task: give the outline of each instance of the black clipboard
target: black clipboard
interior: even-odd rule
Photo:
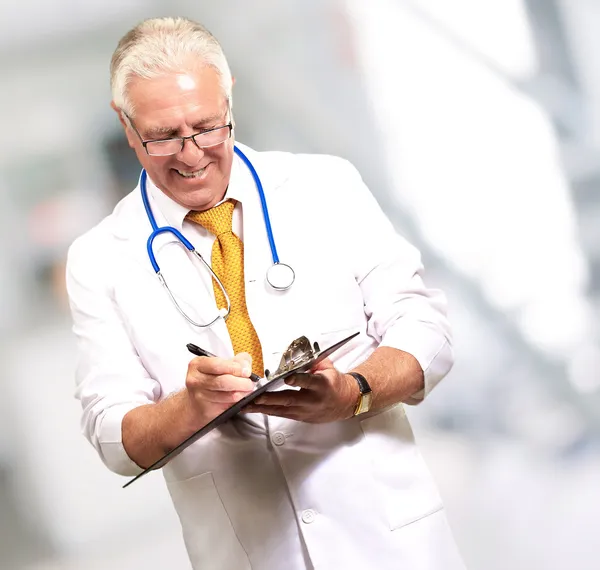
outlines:
[[[234,417],[247,405],[263,393],[281,386],[285,379],[293,374],[307,372],[324,359],[325,359],[360,333],[357,332],[321,351],[316,343],[309,357],[299,358],[298,362],[292,359],[282,363],[277,371],[272,375],[267,375],[264,383],[248,395],[226,410],[157,461],[125,484],[124,489],[148,473],[161,468],[193,443],[217,427]],[[310,345],[306,337],[300,337],[296,342],[303,340]],[[289,351],[295,345],[291,343]]]

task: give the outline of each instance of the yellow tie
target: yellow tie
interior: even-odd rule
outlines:
[[[260,341],[248,314],[245,296],[245,289],[243,255],[243,242],[232,232],[232,218],[235,205],[235,200],[229,200],[213,208],[202,212],[192,211],[187,215],[187,219],[201,225],[216,236],[212,251],[212,269],[221,281],[230,299],[231,310],[226,322],[235,353],[248,352],[252,357],[252,371],[262,377],[264,373],[264,366]],[[227,306],[225,298],[217,283],[213,278],[213,286],[217,305],[219,309]]]

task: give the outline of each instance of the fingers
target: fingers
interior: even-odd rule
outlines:
[[[215,357],[201,357],[195,358],[189,363],[186,385],[190,391],[203,394],[209,400],[215,402],[234,402],[254,390],[255,384],[249,379],[250,371],[247,358],[242,356],[241,358],[228,360]]]
[[[265,393],[254,400],[253,404],[258,406],[273,407],[289,407],[307,404],[308,396],[305,392],[294,390],[281,390],[279,391]]]
[[[188,377],[186,381],[187,390],[192,394],[195,399],[222,403],[233,403],[250,393],[254,391],[255,385],[250,379],[227,375],[216,376],[200,375],[197,377]]]
[[[217,357],[198,357],[191,360],[188,366],[188,373],[195,371],[202,374],[216,375],[227,374],[248,378],[251,374],[251,356],[246,353],[241,353],[232,359],[225,359]]]
[[[252,404],[243,408],[243,412],[248,413],[260,413],[266,415],[279,417],[293,420],[310,422],[297,408],[293,407],[278,406],[258,405]]]
[[[314,388],[314,382],[319,380],[313,374],[303,373],[297,373],[299,374],[294,374],[285,379],[285,383],[290,386],[298,387],[308,389]]]
[[[233,360],[241,364],[245,373],[246,369],[248,372],[247,376],[249,376],[251,372],[252,368],[252,357],[249,353],[245,352],[241,352],[234,356]],[[246,376],[246,374],[243,375]]]
[[[207,402],[213,404],[224,404],[226,408],[234,404],[252,392],[252,390],[248,391],[213,391],[207,390],[195,395],[203,402]]]
[[[248,413],[261,413],[270,416],[274,416],[307,423],[322,423],[328,421],[326,414],[320,413],[320,411],[308,406],[297,406],[261,405],[253,403],[243,408],[243,412]]]
[[[313,373],[302,373],[294,374],[284,380],[290,386],[299,387],[308,390],[315,391],[319,391],[325,388],[328,383],[331,383],[332,378],[338,374],[338,371],[334,368],[327,368]]]
[[[249,392],[254,391],[255,385],[250,379],[231,375],[220,375],[218,376],[209,376],[202,380],[202,386],[204,390],[216,392],[230,392],[234,391]]]

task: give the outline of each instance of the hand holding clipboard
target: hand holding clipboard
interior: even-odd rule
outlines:
[[[321,351],[317,343],[311,344],[305,336],[301,337],[292,342],[283,354],[279,367],[274,373],[265,372],[265,378],[261,379],[255,374],[251,374],[251,379],[257,383],[258,387],[250,394],[243,398],[223,412],[180,444],[123,486],[124,489],[151,471],[161,468],[180,453],[203,436],[235,416],[246,406],[263,393],[276,388],[280,386],[286,378],[294,374],[308,372],[315,366],[359,334],[357,332]],[[191,343],[187,345],[189,351],[200,356],[215,356]]]

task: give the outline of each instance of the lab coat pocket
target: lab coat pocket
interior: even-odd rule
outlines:
[[[228,568],[244,570],[251,568],[248,556],[238,538],[216,487],[212,473],[208,472],[183,481],[167,481],[170,494],[181,521],[184,539],[193,568],[205,570]]]
[[[412,431],[402,405],[397,405],[378,414],[368,417],[360,422],[370,456],[374,480],[374,495],[378,497],[385,512],[391,530],[396,530],[442,509],[442,502],[434,482],[424,461],[415,443]]]

